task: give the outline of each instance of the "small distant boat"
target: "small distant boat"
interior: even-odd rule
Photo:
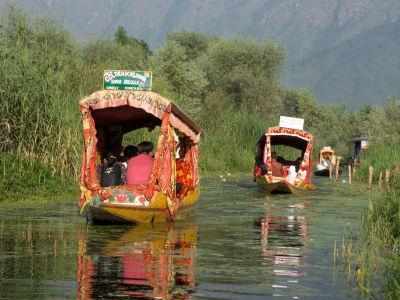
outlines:
[[[257,143],[257,148],[256,161],[254,169],[254,176],[257,183],[266,190],[272,193],[292,193],[299,190],[312,190],[316,187],[311,183],[312,171],[312,162],[311,157],[313,146],[313,135],[303,130],[302,131],[304,120],[302,119],[286,117],[281,117],[280,126],[269,128],[265,134],[261,137]],[[290,160],[284,159],[281,155],[289,153],[296,154],[297,158]]]
[[[319,157],[319,162],[316,166],[316,170],[314,171],[314,175],[319,176],[323,176],[328,177],[330,173],[330,169],[334,170],[336,163],[336,158],[335,151],[329,146],[325,146],[320,150]]]
[[[80,110],[82,115],[84,144],[80,183],[81,193],[79,205],[82,214],[91,223],[150,223],[172,221],[182,212],[191,207],[197,202],[199,195],[198,146],[201,129],[172,102],[156,93],[149,91],[121,90],[103,90],[94,93],[80,101]],[[122,138],[124,134],[140,128],[153,129],[160,126],[160,132],[155,150],[153,168],[148,184],[142,185],[128,185],[116,180],[112,186],[103,186],[99,172],[103,159],[109,148],[116,146],[121,147]],[[106,130],[115,125],[122,129],[120,137]],[[180,158],[175,158],[178,146],[183,144],[186,150]]]

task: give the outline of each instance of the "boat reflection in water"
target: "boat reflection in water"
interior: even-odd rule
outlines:
[[[271,198],[269,198],[267,204],[265,215],[255,223],[260,226],[262,256],[264,257],[266,265],[272,268],[271,272],[274,279],[272,286],[275,296],[293,296],[293,299],[297,299],[297,295],[299,286],[299,279],[304,276],[304,257],[305,245],[308,238],[308,233],[306,219],[302,213],[305,206],[304,203],[295,204],[282,207],[273,207]]]
[[[104,227],[100,229],[90,228],[81,233],[79,244],[78,269],[77,279],[78,283],[78,299],[190,299],[195,286],[195,269],[197,234],[197,226],[191,225],[180,228],[172,224],[164,224],[155,226],[138,226],[121,233],[119,237],[115,236],[115,229],[104,233]]]

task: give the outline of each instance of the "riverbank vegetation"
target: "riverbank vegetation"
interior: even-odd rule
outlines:
[[[395,144],[376,144],[365,154],[363,162],[357,176],[359,181],[367,182],[368,178],[368,167],[373,165],[376,175],[389,169],[391,176],[388,184],[378,185],[378,175],[373,176],[374,184],[369,194],[369,204],[363,215],[359,234],[355,236],[345,236],[350,239],[343,244],[342,251],[343,260],[351,280],[353,279],[364,297],[370,299],[400,299],[400,293],[400,219],[400,146]]]
[[[319,104],[310,92],[302,89],[292,90],[283,87],[279,79],[285,60],[284,49],[272,42],[241,39],[228,39],[187,32],[170,33],[161,49],[150,50],[145,41],[129,36],[123,27],[118,28],[113,38],[78,43],[60,26],[48,20],[31,19],[18,9],[12,8],[3,19],[0,29],[0,79],[3,84],[0,90],[0,151],[5,162],[11,156],[15,164],[4,163],[0,179],[2,186],[10,186],[7,191],[13,188],[9,181],[13,173],[30,175],[19,178],[21,186],[30,180],[32,189],[43,175],[39,172],[33,172],[35,163],[39,161],[41,168],[61,182],[73,184],[78,179],[81,154],[81,129],[78,102],[81,98],[101,88],[103,69],[114,69],[152,70],[154,79],[153,90],[177,102],[204,130],[201,146],[201,168],[203,172],[251,172],[254,154],[254,144],[267,127],[278,124],[279,115],[304,117],[306,129],[316,136],[316,149],[324,145],[330,145],[343,155],[349,154],[349,141],[352,136],[366,132],[382,136],[379,117],[382,110],[400,109],[395,99],[383,108],[364,107],[360,111],[352,112],[341,106]]]
[[[368,129],[369,136],[372,137],[371,146],[363,155],[361,164],[356,172],[356,179],[360,182],[367,183],[369,176],[369,168],[373,166],[372,188],[368,194],[369,205],[363,215],[359,234],[350,238],[343,248],[343,258],[350,277],[354,279],[362,294],[368,299],[400,299],[400,293],[400,205],[400,120],[399,115],[400,111],[399,104],[394,101],[390,101],[384,106],[369,109],[364,115],[363,120]]]

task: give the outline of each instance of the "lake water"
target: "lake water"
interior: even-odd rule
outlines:
[[[34,205],[0,205],[0,299],[239,299],[357,299],[358,295],[349,283],[341,265],[334,262],[333,253],[335,241],[341,246],[343,236],[357,234],[361,213],[367,205],[367,194],[351,192],[347,185],[333,185],[323,179],[315,181],[319,190],[298,195],[267,195],[259,190],[249,177],[228,177],[224,183],[220,178],[207,178],[202,181],[202,194],[199,204],[190,216],[173,224],[162,224],[154,226],[88,226],[78,214],[76,199],[67,199],[63,202]]]

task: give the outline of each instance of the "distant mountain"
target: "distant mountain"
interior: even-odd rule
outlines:
[[[288,61],[283,77],[286,84],[295,87],[299,86],[311,88],[321,101],[333,102],[337,100],[354,105],[365,103],[379,103],[389,96],[400,95],[399,87],[396,81],[400,76],[400,71],[398,54],[400,49],[399,39],[400,1],[396,0],[203,0],[20,0],[0,0],[0,8],[2,12],[7,2],[15,3],[33,15],[49,16],[62,24],[77,37],[82,40],[110,37],[119,25],[124,26],[130,35],[146,41],[154,48],[162,45],[167,33],[173,31],[196,31],[218,36],[233,37],[250,37],[258,39],[273,39],[279,42],[287,49]]]
[[[387,23],[357,35],[353,38],[345,41],[330,49],[323,51],[312,53],[306,58],[290,66],[287,71],[289,80],[288,86],[308,86],[312,89],[318,98],[326,102],[340,102],[349,104],[349,101],[356,100],[364,104],[373,104],[395,95],[400,96],[400,20],[393,23]]]

